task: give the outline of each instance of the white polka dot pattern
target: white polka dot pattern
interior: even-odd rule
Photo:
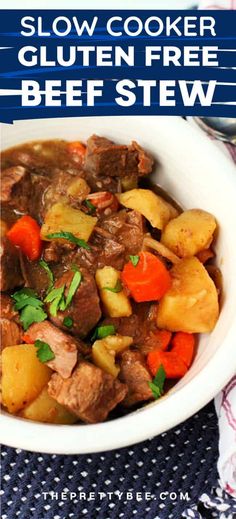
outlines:
[[[217,458],[218,428],[213,406],[211,403],[199,413],[178,427],[151,440],[132,447],[106,453],[89,455],[74,456],[45,455],[8,448],[2,448],[2,469],[3,475],[1,495],[2,501],[2,519],[82,519],[129,519],[134,517],[141,519],[179,519],[183,518],[194,519],[232,519],[236,517],[233,500],[218,489],[216,464]]]

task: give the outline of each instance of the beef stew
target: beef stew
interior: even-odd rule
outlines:
[[[217,226],[214,216],[200,209],[184,211],[167,196],[152,188],[148,176],[155,166],[152,157],[135,141],[128,145],[119,145],[104,137],[92,135],[86,143],[56,140],[27,143],[4,151],[1,158],[2,163],[1,280],[2,392],[3,407],[9,412],[31,420],[53,423],[73,424],[78,422],[93,423],[105,420],[115,412],[117,416],[161,397],[172,383],[185,375],[192,363],[197,345],[197,333],[212,332],[219,315],[219,288],[209,274],[215,268],[214,242]]]

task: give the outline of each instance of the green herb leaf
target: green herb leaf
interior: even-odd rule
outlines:
[[[111,335],[115,335],[116,331],[114,325],[104,325],[96,328],[94,333],[91,339],[92,342],[98,339],[101,339]]]
[[[90,200],[86,199],[84,200],[85,204],[89,210],[90,214],[94,214],[95,211],[96,213],[96,207],[92,204]]]
[[[49,281],[48,291],[50,291],[52,289],[54,282],[54,277],[53,273],[50,268],[48,264],[43,260],[40,260],[39,263],[40,266],[46,271],[48,275]]]
[[[150,388],[152,391],[154,398],[156,399],[160,398],[162,393],[161,392],[159,388],[152,382],[148,382],[148,384]]]
[[[55,317],[57,316],[57,312],[66,310],[70,304],[76,291],[80,284],[82,279],[82,275],[77,266],[75,264],[71,269],[75,271],[75,273],[70,284],[68,292],[66,298],[64,293],[65,291],[65,284],[58,288],[54,288],[49,292],[44,301],[47,303],[51,303],[49,309],[51,315]]]
[[[31,306],[37,308],[41,307],[43,306],[43,302],[35,298],[31,297],[26,297],[28,298],[23,298],[23,299],[16,302],[14,306],[15,310],[21,310],[25,307],[27,306]]]
[[[71,317],[67,316],[66,316],[63,321],[63,325],[67,327],[67,328],[71,328],[73,325],[73,319]]]
[[[76,271],[72,279],[68,292],[66,299],[65,308],[67,308],[70,304],[75,293],[81,282],[82,278],[81,272],[79,271],[80,270]]]
[[[71,266],[71,270],[75,272],[80,272],[79,268],[76,264],[72,264]]]
[[[65,239],[75,244],[80,247],[85,249],[90,250],[90,247],[85,240],[81,239],[76,237],[73,233],[65,231],[59,231],[61,232],[57,232],[49,234],[46,237],[49,239]]]
[[[53,288],[47,295],[44,300],[47,303],[53,302],[56,298],[60,297],[64,294],[65,284],[61,285],[63,286],[57,288]]]
[[[166,374],[163,365],[161,365],[158,370],[152,382],[148,382],[148,384],[150,388],[152,391],[154,398],[156,399],[160,398],[163,393],[163,389],[165,380],[166,378]]]
[[[28,288],[24,288],[11,295],[15,302],[14,306],[15,310],[20,311],[20,320],[23,326],[24,330],[27,330],[29,326],[35,322],[40,322],[46,319],[48,315],[44,311],[43,306],[43,302],[39,299],[37,295],[32,289]]]
[[[34,344],[37,349],[37,353],[36,354],[39,360],[43,363],[47,362],[54,359],[55,357],[54,353],[50,347],[49,344],[40,340],[36,340]]]
[[[39,306],[43,306],[43,302],[39,299],[37,295],[32,289],[28,288],[24,288],[16,292],[11,296],[14,300],[15,301],[15,305],[14,306],[16,310],[20,310],[25,307],[25,306],[30,305],[37,307]]]
[[[58,288],[54,288],[49,292],[44,301],[47,303],[51,303],[49,309],[50,314],[55,317],[57,316],[58,309],[63,311],[65,308],[65,301],[64,296],[65,284],[62,285],[62,286]]]
[[[119,293],[122,289],[122,285],[120,280],[118,280],[115,287],[111,288],[113,287],[103,287],[104,290],[107,290],[114,293]]]
[[[139,262],[139,256],[137,255],[131,255],[129,256],[131,263],[132,261],[133,266],[136,267]]]
[[[22,309],[20,317],[20,320],[23,326],[24,330],[28,329],[30,325],[36,322],[41,322],[47,319],[47,315],[41,307],[36,308],[32,306],[28,305]]]
[[[160,388],[161,391],[163,391],[164,384],[166,377],[166,373],[164,368],[162,364],[161,364],[153,380],[153,383]]]
[[[11,297],[16,301],[21,301],[19,300],[25,299],[29,297],[33,297],[37,298],[38,297],[36,293],[35,293],[33,289],[29,288],[23,288],[13,294]]]

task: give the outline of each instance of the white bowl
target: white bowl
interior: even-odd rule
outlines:
[[[201,337],[197,355],[192,367],[183,379],[179,381],[167,396],[124,417],[97,425],[77,425],[71,426],[40,424],[11,416],[3,413],[1,420],[1,442],[7,445],[41,452],[70,454],[103,451],[126,446],[155,436],[182,422],[196,412],[214,397],[236,371],[236,350],[235,346],[236,328],[235,314],[236,306],[236,242],[235,237],[236,215],[236,168],[228,158],[200,131],[178,117],[93,117],[89,118],[71,118],[22,121],[9,125],[2,125],[2,149],[31,140],[55,138],[76,139],[86,140],[92,133],[103,135],[123,144],[135,139],[155,156],[160,163],[155,174],[156,181],[184,206],[188,208],[198,207],[210,211],[216,216],[220,226],[220,231],[217,246],[217,262],[222,271],[224,280],[224,291],[223,304],[219,320],[213,332]]]

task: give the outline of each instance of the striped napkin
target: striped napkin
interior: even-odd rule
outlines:
[[[219,429],[220,433],[219,446],[219,450],[220,454],[218,462],[218,470],[222,486],[226,492],[233,496],[232,497],[236,498],[236,375],[227,385],[224,390],[219,393],[215,399],[215,406],[219,421]]]
[[[215,406],[219,421],[219,431],[220,435],[219,446],[219,451],[218,470],[220,478],[220,482],[223,489],[236,499],[236,375],[221,392],[217,396],[215,399]],[[236,9],[236,0],[199,0],[199,9]],[[227,147],[236,165],[236,146],[231,145],[227,145]]]

